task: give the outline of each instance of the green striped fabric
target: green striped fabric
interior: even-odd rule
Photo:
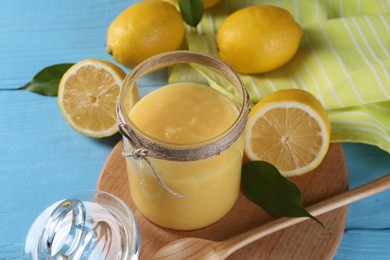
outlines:
[[[224,0],[218,6],[206,11],[202,20],[196,29],[188,28],[187,33],[187,49],[217,55],[217,48],[215,40],[215,34],[224,18],[234,11],[247,6],[259,4],[274,5],[287,9],[304,29],[304,35],[298,52],[292,60],[284,66],[271,72],[257,75],[240,75],[254,104],[267,94],[279,89],[297,88],[307,90],[316,96],[326,108],[331,121],[332,129],[331,142],[360,142],[375,145],[390,153],[390,0],[282,0],[266,1]],[[171,77],[195,77],[189,72],[191,68],[177,68],[172,73]]]

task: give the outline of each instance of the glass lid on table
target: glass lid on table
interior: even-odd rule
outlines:
[[[100,191],[84,191],[71,194],[70,199],[66,199],[56,202],[44,210],[37,218],[32,225],[27,235],[24,248],[22,254],[22,259],[124,259],[138,259],[140,247],[140,238],[138,224],[133,214],[127,205],[123,201],[111,194]]]

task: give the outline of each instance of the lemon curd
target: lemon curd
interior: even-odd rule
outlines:
[[[219,220],[231,209],[235,202],[239,192],[243,147],[243,135],[227,150],[216,156],[202,160],[185,162],[149,158],[158,174],[169,188],[180,194],[185,195],[188,199],[180,198],[169,193],[157,180],[150,166],[142,160],[127,159],[128,174],[132,199],[142,214],[151,221],[161,226],[179,230],[192,230],[207,226]],[[132,123],[147,136],[157,142],[166,146],[181,148],[195,147],[207,143],[211,143],[228,132],[230,127],[235,123],[239,113],[236,107],[224,96],[215,90],[207,86],[195,83],[175,83],[163,87],[148,94],[134,105],[129,114]]]

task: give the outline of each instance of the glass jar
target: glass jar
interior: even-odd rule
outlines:
[[[140,247],[140,236],[137,222],[133,214],[126,204],[121,200],[113,195],[102,191],[84,191],[71,194],[72,199],[64,199],[53,204],[44,210],[33,223],[26,238],[24,249],[22,253],[22,259],[90,259],[96,260],[101,259],[134,260],[138,259]]]
[[[140,64],[125,78],[121,91],[117,108],[118,116],[120,122],[119,127],[124,138],[124,149],[131,196],[136,206],[145,217],[156,224],[168,228],[179,230],[192,230],[202,228],[212,224],[222,218],[233,206],[239,193],[244,141],[243,134],[250,103],[248,94],[236,72],[219,59],[203,54],[187,51],[174,51],[155,56]],[[169,72],[169,80],[159,85],[156,89],[145,94],[138,85],[154,79],[156,74],[160,75]],[[177,76],[176,71],[179,65],[183,71],[191,71],[191,74]]]

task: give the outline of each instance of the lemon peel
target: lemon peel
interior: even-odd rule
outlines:
[[[288,11],[279,7],[273,6],[257,5],[241,9],[228,16],[222,23],[217,32],[216,39],[219,51],[220,58],[231,65],[239,72],[243,74],[257,74],[271,71],[280,67],[292,59],[298,50],[303,34],[303,30]]]

